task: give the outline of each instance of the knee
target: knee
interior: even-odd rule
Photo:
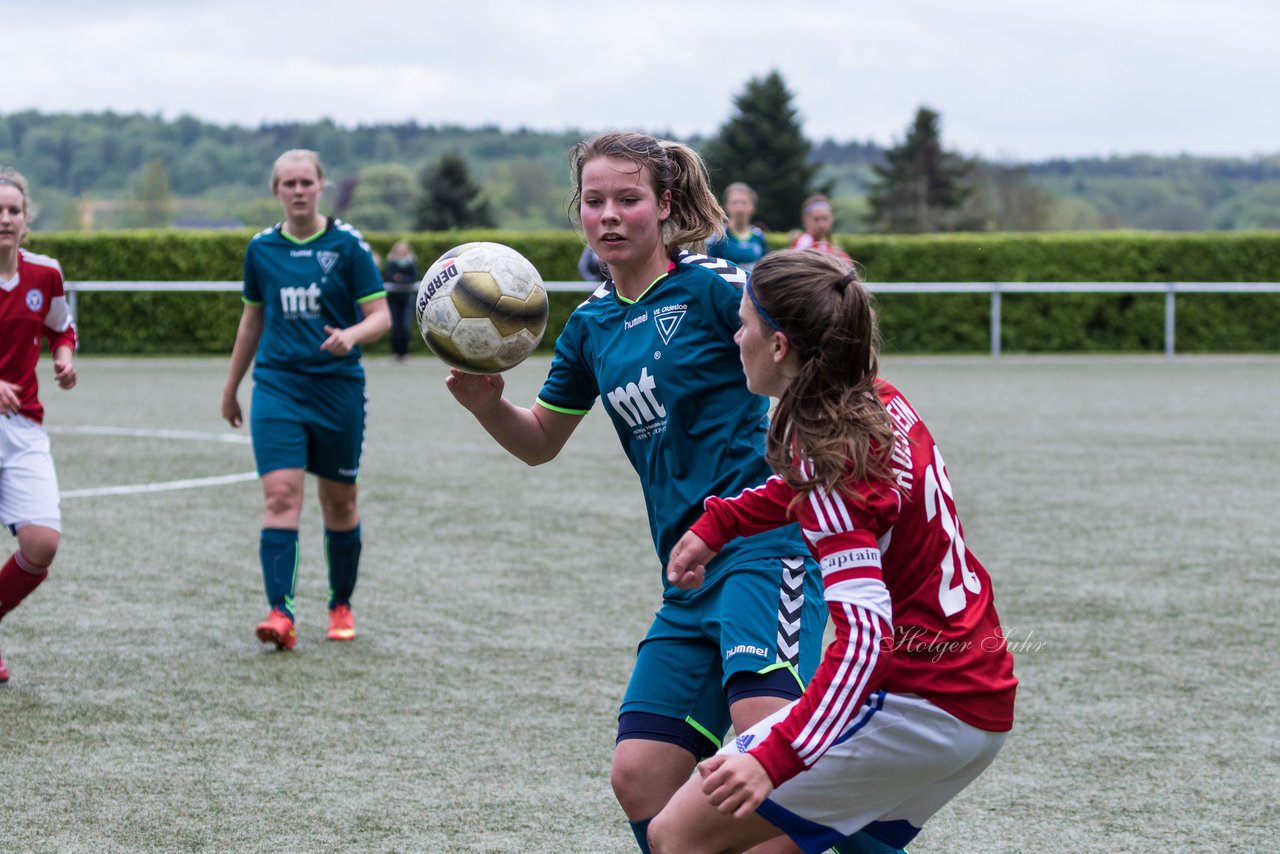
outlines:
[[[326,527],[335,530],[347,530],[354,527],[359,520],[357,494],[353,484],[351,488],[335,488],[331,486],[321,489],[320,494],[321,509]]]
[[[641,819],[650,817],[642,814],[649,782],[640,766],[634,762],[615,754],[611,767],[610,780],[615,797],[630,818]]]
[[[679,849],[672,847],[670,835],[668,828],[669,823],[665,811],[660,813],[651,820],[648,829],[648,843],[652,854],[668,854],[668,852],[675,852]]]
[[[672,815],[672,810],[664,809],[649,824],[647,838],[651,854],[718,854],[734,850],[713,845],[708,845],[705,841],[690,837],[688,833],[683,832],[679,820]]]
[[[264,509],[268,515],[278,517],[300,512],[302,495],[300,490],[290,483],[276,483],[264,488]]]
[[[26,525],[18,530],[18,545],[23,557],[28,563],[47,569],[52,563],[56,554],[60,539],[59,532],[51,528],[35,525]]]

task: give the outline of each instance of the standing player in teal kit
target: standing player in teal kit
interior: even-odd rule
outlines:
[[[330,582],[328,639],[343,641],[356,636],[350,601],[356,583],[361,545],[357,487],[367,405],[359,345],[379,338],[391,326],[382,279],[369,247],[359,232],[340,220],[320,215],[318,206],[323,187],[323,169],[315,152],[294,149],[278,157],[272,172],[271,188],[283,207],[284,221],[252,238],[244,260],[244,308],[222,397],[222,416],[235,428],[244,422],[236,391],[251,363],[255,363],[251,426],[256,465],[262,481],[265,508],[259,550],[270,613],[255,631],[260,641],[291,650],[296,643],[294,597],[298,564],[298,533],[305,471],[317,475]]]
[[[446,383],[456,398],[506,450],[531,465],[554,459],[598,397],[611,419],[624,450],[639,475],[660,565],[686,526],[700,515],[707,488],[749,487],[769,477],[764,457],[768,400],[747,390],[734,341],[744,271],[731,264],[690,251],[718,231],[724,219],[697,154],[685,146],[633,133],[610,133],[579,144],[571,155],[576,207],[589,242],[613,277],[574,312],[557,342],[552,369],[534,405],[523,409],[502,397],[503,378],[452,372]],[[731,724],[740,731],[797,698],[818,662],[824,618],[816,570],[798,531],[793,527],[738,541],[709,567],[707,586],[686,592],[664,582],[663,604],[641,645],[621,709],[610,781],[643,851],[647,851],[647,823],[692,773],[697,760],[715,750]]]

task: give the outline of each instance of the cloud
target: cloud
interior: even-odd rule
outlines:
[[[587,131],[615,127],[711,135],[728,118],[748,79],[779,69],[795,96],[795,104],[811,139],[892,141],[902,135],[920,104],[941,112],[945,143],[971,153],[1018,159],[1133,152],[1246,154],[1280,149],[1280,111],[1267,109],[1280,69],[1273,33],[1280,31],[1280,5],[1268,0],[1164,0],[1160,2],[971,0],[964,4],[925,0],[904,4],[819,0],[794,9],[756,0],[742,0],[733,7],[673,0],[621,5],[565,0],[553,6],[501,0],[455,3],[367,0],[357,5],[320,0],[302,7],[231,0],[174,5],[132,0],[106,5],[75,0],[53,0],[6,26],[10,67],[23,69],[22,87],[5,95],[5,110],[146,112],[239,124],[329,118],[346,125],[389,121]]]

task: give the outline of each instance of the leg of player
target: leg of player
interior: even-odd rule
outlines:
[[[722,813],[712,805],[703,791],[700,777],[695,776],[683,785],[652,823],[649,836],[652,854],[719,854],[730,851],[763,851],[762,845],[776,845],[779,828],[755,813],[740,819]],[[793,846],[790,850],[801,850]]]
[[[682,747],[670,743],[638,738],[627,738],[617,742],[611,768],[611,783],[617,800],[624,810],[641,851],[648,854],[647,834],[649,822],[690,777],[696,764],[694,755]]]
[[[18,548],[0,568],[0,620],[7,613],[12,610],[48,577],[50,566],[56,553],[59,541],[59,531],[42,525],[27,524],[17,529]],[[10,676],[7,666],[0,656],[0,682],[7,682]]]
[[[320,478],[318,489],[325,531],[325,550],[330,582],[328,640],[351,641],[356,635],[350,601],[357,581],[362,542],[357,501],[357,484]]]
[[[801,850],[775,826],[757,815],[750,817],[743,828],[734,828],[732,835],[735,839],[741,838],[743,846],[755,846],[750,848],[751,854],[800,854]],[[730,713],[734,723],[735,732],[743,732],[769,715],[788,704],[790,700],[774,696],[750,696],[736,701],[730,705]],[[724,817],[712,807],[717,816]],[[703,801],[710,807],[704,796]],[[713,828],[707,826],[708,833]]]
[[[275,469],[262,475],[264,502],[263,526],[260,538],[260,554],[265,592],[271,607],[270,615],[256,628],[256,636],[264,643],[274,643],[279,650],[292,649],[296,643],[294,599],[299,556],[298,531],[303,496],[304,474],[302,468]]]

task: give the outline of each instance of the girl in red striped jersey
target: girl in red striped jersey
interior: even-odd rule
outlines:
[[[801,698],[757,724],[706,762],[651,823],[650,840],[656,852],[739,852],[783,832],[805,852],[867,850],[855,833],[901,849],[929,818],[991,763],[1011,729],[1016,681],[993,602],[990,576],[965,544],[942,457],[921,418],[897,389],[878,377],[876,324],[869,293],[840,259],[802,250],[769,255],[758,264],[742,296],[737,342],[750,390],[779,398],[768,436],[767,458],[777,474],[765,483],[734,496],[707,499],[704,513],[672,550],[667,579],[679,587],[698,587],[706,564],[728,541],[798,520],[819,562],[835,638]]]
[[[29,231],[28,222],[34,215],[24,176],[10,168],[0,169],[0,416],[0,523],[17,536],[18,547],[0,567],[0,619],[45,580],[59,544],[61,524],[58,486],[47,435],[42,426],[44,410],[38,397],[37,369],[43,340],[47,340],[53,356],[54,380],[60,388],[69,389],[77,383],[73,357],[77,336],[67,307],[61,270],[56,260],[20,248]],[[9,680],[9,671],[0,657],[0,684]]]

